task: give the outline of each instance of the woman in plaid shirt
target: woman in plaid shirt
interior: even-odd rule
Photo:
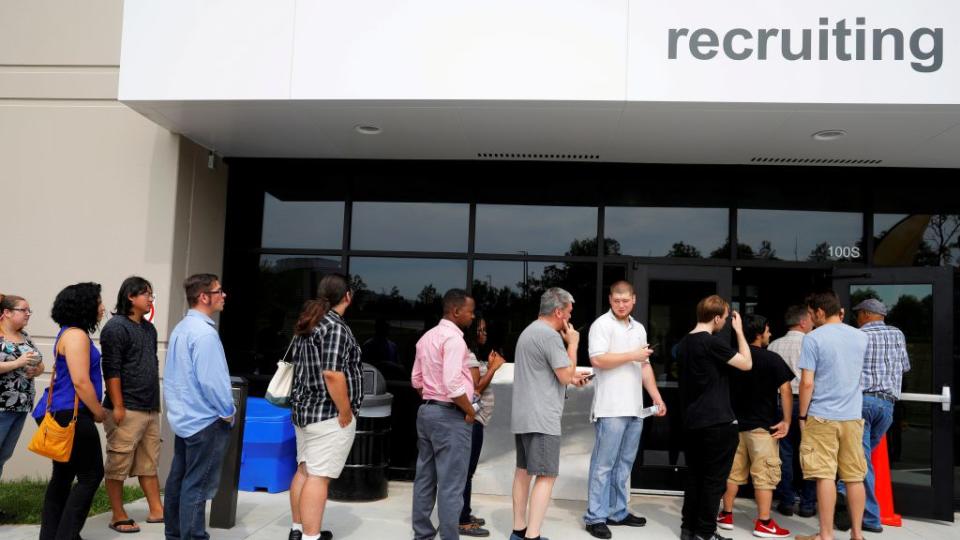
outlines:
[[[290,540],[333,539],[331,531],[320,531],[330,479],[339,477],[351,449],[356,429],[356,418],[363,395],[362,386],[361,351],[351,331],[342,318],[352,301],[347,278],[339,274],[329,274],[320,281],[317,299],[306,302],[296,325],[293,348],[294,378],[291,393],[291,414],[296,434],[298,468],[289,488],[293,523],[289,536]]]

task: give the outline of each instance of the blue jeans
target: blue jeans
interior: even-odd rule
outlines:
[[[782,504],[791,505],[798,499],[795,487],[795,473],[799,473],[801,485],[799,505],[802,510],[811,511],[816,509],[816,481],[803,480],[799,465],[795,460],[796,452],[799,447],[801,435],[799,425],[799,398],[794,395],[791,424],[787,437],[780,440],[779,447],[781,462],[781,478],[773,497],[780,500]],[[782,408],[778,407],[778,411],[782,417]]]
[[[185,438],[176,436],[173,460],[165,486],[164,501],[165,535],[168,540],[191,539],[208,539],[209,535],[206,531],[205,503],[214,497],[218,488],[223,461],[231,430],[231,424],[219,419],[195,434]]]
[[[619,521],[627,518],[629,497],[628,484],[633,465],[636,458],[643,428],[643,420],[637,417],[601,417],[596,420],[595,425],[596,437],[589,468],[587,512],[584,516],[584,522],[588,525],[606,522],[608,518],[614,521]]]
[[[0,411],[0,477],[2,477],[3,465],[12,457],[21,433],[27,414],[26,412],[18,412]]]
[[[433,540],[438,532],[442,540],[455,540],[459,538],[459,520],[464,501],[463,496],[468,470],[473,429],[465,420],[465,414],[458,408],[450,408],[434,404],[424,404],[419,407],[417,418],[418,454],[412,506],[412,523],[415,540]],[[430,518],[436,504],[439,527],[434,527]]]
[[[871,396],[863,395],[862,412],[864,420],[863,444],[867,465],[867,473],[864,483],[866,494],[866,504],[863,519],[863,524],[873,527],[881,526],[879,505],[875,493],[875,478],[873,465],[871,457],[873,450],[879,445],[880,441],[892,424],[894,403]],[[838,484],[838,492],[845,494],[846,492],[844,484],[841,480]]]

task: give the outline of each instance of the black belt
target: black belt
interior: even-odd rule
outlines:
[[[423,400],[423,404],[435,405],[452,409],[456,409],[459,407],[455,403],[437,400],[427,399],[428,400]]]
[[[892,403],[896,403],[896,399],[893,395],[883,392],[864,392],[863,395],[878,398]]]

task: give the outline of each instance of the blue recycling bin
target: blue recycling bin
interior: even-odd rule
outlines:
[[[251,397],[247,399],[246,417],[244,429],[239,484],[239,489],[245,491],[266,491],[270,493],[287,491],[296,470],[296,440],[289,410],[272,405],[264,399]]]

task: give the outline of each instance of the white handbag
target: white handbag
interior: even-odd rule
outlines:
[[[294,373],[293,364],[286,361],[293,344],[292,339],[287,350],[283,357],[277,364],[277,369],[268,386],[265,397],[268,402],[276,406],[286,408],[290,408],[290,397]]]

